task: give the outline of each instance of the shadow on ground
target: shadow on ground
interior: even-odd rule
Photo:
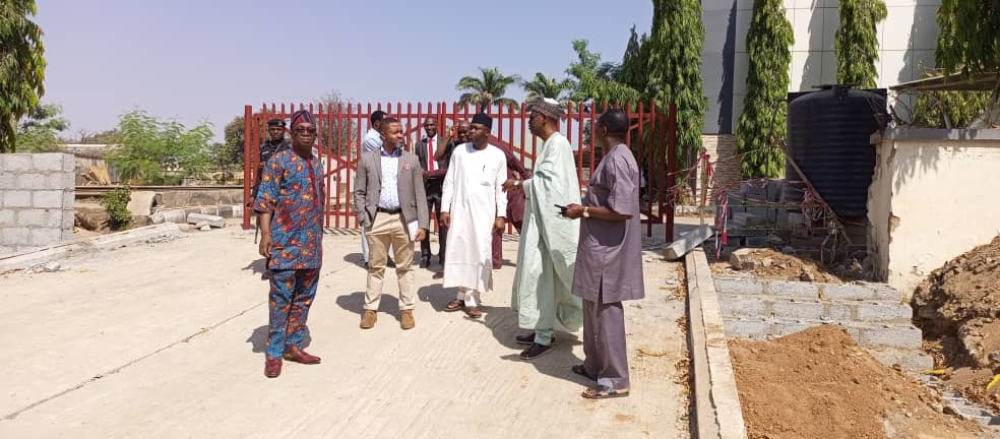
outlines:
[[[252,352],[257,353],[264,353],[267,348],[267,343],[269,327],[265,325],[255,329],[246,341],[252,345]],[[305,335],[299,348],[305,349],[311,345],[311,334],[308,326],[305,327]]]

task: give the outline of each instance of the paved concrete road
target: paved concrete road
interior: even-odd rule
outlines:
[[[172,242],[136,246],[61,262],[66,271],[55,273],[17,273],[0,277],[0,365],[0,438],[259,438],[282,437],[323,438],[382,438],[687,437],[687,397],[676,367],[686,347],[675,321],[683,315],[683,303],[672,298],[678,267],[650,254],[645,269],[648,299],[626,305],[634,391],[630,398],[602,401],[583,400],[579,395],[587,383],[568,370],[583,358],[578,334],[557,333],[557,349],[531,363],[518,360],[516,317],[508,308],[513,265],[498,272],[497,292],[486,297],[487,313],[482,321],[439,311],[451,296],[427,270],[418,270],[419,297],[415,330],[403,332],[397,320],[396,284],[389,274],[377,327],[365,332],[358,328],[366,276],[359,262],[359,236],[327,234],[320,290],[309,320],[312,339],[308,351],[323,358],[322,365],[304,366],[286,362],[281,378],[269,380],[262,375],[267,316],[265,283],[259,277],[253,234],[229,228],[193,234]],[[505,242],[505,258],[516,259],[516,241]]]

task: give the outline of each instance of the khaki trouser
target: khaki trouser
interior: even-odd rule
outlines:
[[[396,267],[399,289],[399,310],[415,309],[416,299],[413,289],[413,274],[411,267],[413,258],[414,244],[410,239],[407,228],[403,221],[401,214],[392,214],[378,211],[371,228],[366,231],[366,235],[369,246],[369,262],[367,286],[364,309],[369,310],[378,310],[380,301],[387,259],[387,254],[390,244],[394,249],[395,253],[393,257]]]

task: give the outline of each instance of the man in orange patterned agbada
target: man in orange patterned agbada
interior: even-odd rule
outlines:
[[[278,152],[267,162],[262,175],[260,188],[253,205],[260,218],[259,223],[262,236],[258,252],[268,260],[267,268],[270,280],[269,307],[269,327],[265,366],[265,376],[272,378],[281,375],[282,359],[305,364],[319,364],[320,358],[306,353],[300,345],[305,337],[307,316],[316,294],[322,259],[322,231],[325,194],[320,158],[314,153],[313,145],[317,137],[316,121],[310,112],[301,110],[291,116],[292,147]]]

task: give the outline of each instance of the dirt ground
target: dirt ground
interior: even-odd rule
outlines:
[[[846,331],[836,326],[821,326],[767,342],[733,340],[729,342],[741,402],[749,438],[766,439],[856,439],[971,438],[988,437],[989,433],[972,421],[964,421],[942,413],[939,399],[919,383],[900,372],[884,366],[857,345]]]
[[[1000,235],[990,243],[976,248],[950,261],[930,275],[915,291],[912,303],[916,316],[914,322],[924,330],[925,347],[935,358],[937,367],[947,369],[943,377],[947,385],[973,400],[990,407],[995,411],[1000,411],[1000,385],[987,391],[986,387],[994,375],[1000,372]]]
[[[764,279],[830,283],[841,283],[864,279],[859,266],[854,269],[838,270],[826,267],[821,263],[803,255],[787,254],[767,248],[740,249],[748,254],[753,263],[753,267],[749,269],[736,269],[727,257],[724,261],[717,261],[711,264],[713,274],[728,276],[741,273],[748,273],[757,278]]]

